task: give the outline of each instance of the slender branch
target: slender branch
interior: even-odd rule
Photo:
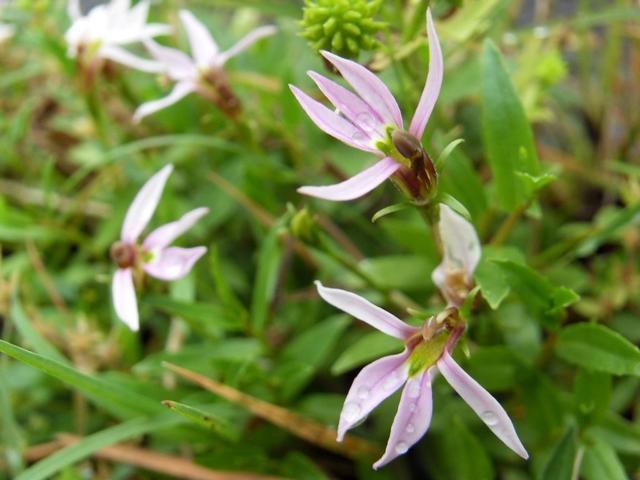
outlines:
[[[235,404],[242,406],[255,415],[287,431],[294,435],[320,447],[350,458],[358,458],[379,455],[381,450],[376,445],[352,435],[347,435],[342,443],[336,441],[337,434],[336,430],[281,407],[259,399],[197,373],[167,362],[162,362],[164,367],[174,372],[180,376],[197,384],[203,388],[218,395]]]

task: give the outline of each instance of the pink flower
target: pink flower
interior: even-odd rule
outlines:
[[[212,88],[219,87],[219,83],[224,80],[222,68],[228,60],[247,49],[260,39],[275,33],[277,28],[270,26],[259,27],[248,34],[228,50],[221,52],[217,44],[205,26],[190,12],[186,10],[180,10],[180,17],[188,37],[191,48],[192,58],[179,50],[163,46],[151,41],[146,42],[147,47],[153,57],[159,62],[162,67],[161,71],[176,83],[171,93],[163,98],[142,104],[136,111],[134,115],[134,121],[140,121],[142,118],[172,105],[190,93],[199,92],[204,96],[216,99],[221,96],[219,92],[212,91]]]
[[[346,431],[357,425],[384,400],[404,385],[398,409],[392,425],[386,449],[382,457],[373,465],[374,469],[382,467],[412,447],[428,430],[432,414],[432,382],[438,371],[500,440],[522,458],[527,459],[528,455],[518,436],[508,415],[493,396],[468,375],[451,357],[451,352],[464,330],[464,324],[460,324],[454,308],[428,320],[422,328],[410,326],[393,315],[351,292],[324,287],[320,282],[315,282],[319,293],[325,301],[388,335],[397,338],[406,344],[402,353],[381,358],[364,367],[356,377],[347,395],[340,417],[338,429],[338,441],[342,441]]]
[[[122,228],[120,240],[111,247],[111,256],[118,267],[112,279],[112,295],[114,307],[117,315],[132,330],[137,331],[139,327],[139,318],[133,278],[140,279],[144,271],[151,276],[166,281],[178,280],[188,274],[197,260],[205,254],[207,249],[202,246],[191,248],[173,247],[169,246],[176,238],[190,228],[202,217],[208,213],[208,208],[198,208],[185,214],[178,220],[161,226],[152,231],[140,245],[138,238],[149,222],[158,204],[166,182],[173,169],[173,165],[167,165],[148,180],[135,197],[127,212]]]
[[[433,23],[430,10],[427,10],[427,30],[430,54],[428,76],[419,103],[407,132],[404,131],[403,121],[399,106],[386,85],[369,70],[353,61],[345,59],[326,51],[321,52],[325,59],[333,65],[354,90],[355,94],[316,72],[307,72],[335,108],[335,112],[316,101],[295,86],[290,85],[291,90],[312,121],[326,133],[351,146],[372,153],[381,158],[377,163],[343,182],[329,186],[305,186],[298,189],[300,193],[329,200],[343,201],[357,198],[369,192],[395,173],[415,155],[423,155],[423,150],[420,142],[439,93],[443,76],[443,61],[441,49]],[[434,168],[429,174],[435,176]]]
[[[73,22],[65,35],[69,56],[88,55],[90,60],[104,58],[134,68],[148,72],[158,72],[161,66],[156,62],[139,57],[122,48],[123,45],[139,42],[156,36],[171,33],[171,28],[164,24],[147,23],[149,8],[149,0],[141,0],[132,8],[130,0],[111,0],[107,3],[94,6],[86,15],[82,15],[78,0],[69,0],[67,11]]]
[[[446,205],[440,203],[440,218],[437,226],[441,243],[444,251],[443,260],[432,274],[432,280],[440,289],[450,305],[460,307],[464,302],[473,285],[473,274],[481,256],[481,248],[479,239],[473,225]]]

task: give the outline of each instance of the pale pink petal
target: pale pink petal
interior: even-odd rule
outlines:
[[[100,55],[104,58],[111,60],[115,62],[137,70],[149,73],[160,73],[164,71],[164,66],[159,62],[152,60],[142,58],[129,52],[123,48],[111,45],[104,45],[100,50]]]
[[[360,422],[377,406],[401,387],[408,377],[408,366],[406,362],[409,356],[410,352],[406,350],[399,354],[383,357],[371,363],[362,369],[352,383],[341,412],[339,423],[337,441],[341,442],[346,432]]]
[[[202,207],[191,211],[183,215],[179,220],[160,226],[148,235],[143,244],[144,250],[155,250],[165,248],[170,244],[180,235],[190,228],[201,218],[209,212],[208,208]]]
[[[404,453],[416,443],[425,434],[429,427],[432,415],[432,393],[430,368],[422,373],[408,379],[403,390],[397,412],[392,425],[390,434],[386,449],[382,457],[373,465],[373,469],[378,469]]]
[[[345,201],[359,198],[374,189],[392,175],[402,166],[390,157],[386,157],[367,169],[340,183],[327,186],[306,186],[298,188],[297,192],[307,195],[328,200],[337,201]]]
[[[172,165],[168,164],[150,178],[143,186],[137,194],[127,211],[121,232],[121,240],[127,243],[133,244],[149,222],[159,202],[163,190],[167,180],[173,169]]]
[[[366,132],[372,137],[382,138],[385,133],[385,128],[383,119],[365,102],[359,97],[340,85],[315,72],[309,71],[308,75],[312,78],[319,88],[337,109],[349,120],[355,125]]]
[[[167,281],[171,281],[180,279],[187,275],[191,270],[193,266],[207,251],[206,247],[180,248],[182,247],[169,247],[153,253],[153,258],[150,263],[145,263],[143,267],[148,274],[156,278]]]
[[[183,52],[179,50],[161,45],[152,40],[146,40],[144,43],[150,54],[157,60],[162,63],[164,70],[173,80],[196,79],[198,74],[197,69],[191,58]]]
[[[315,283],[319,294],[326,302],[388,335],[405,341],[419,330],[417,327],[410,326],[395,316],[365,299],[351,292],[344,290],[325,287],[318,280]]]
[[[445,272],[449,271],[460,270],[464,272],[467,279],[470,280],[478,264],[481,257],[481,245],[477,234],[473,225],[461,215],[457,213],[448,206],[444,204],[440,204],[440,218],[438,224],[439,233],[444,250],[444,255],[443,260],[439,268],[443,268]]]
[[[228,50],[223,52],[214,59],[213,66],[222,66],[227,61],[250,47],[259,40],[265,37],[273,35],[277,32],[277,28],[274,26],[268,25],[270,26],[263,26],[255,29],[249,33]]]
[[[290,88],[298,101],[312,121],[322,130],[328,134],[345,143],[358,149],[374,153],[379,153],[378,149],[373,145],[373,139],[368,133],[357,127],[339,115],[318,102],[296,87],[290,84]]]
[[[117,269],[113,276],[112,285],[112,299],[115,311],[119,319],[123,321],[131,330],[136,331],[139,329],[139,318],[135,291],[133,279],[133,273],[131,268],[125,269]]]
[[[176,103],[187,95],[195,91],[196,87],[192,82],[186,81],[181,81],[176,83],[170,94],[162,98],[144,103],[138,107],[134,113],[133,119],[137,124],[142,118],[166,108]]]
[[[182,9],[179,14],[188,37],[194,59],[199,66],[210,65],[219,52],[218,46],[205,25],[198,20],[190,11]]]
[[[524,459],[528,459],[529,455],[522,444],[508,415],[496,399],[461,368],[451,357],[446,350],[437,363],[437,367],[442,375],[453,388],[476,413],[480,418],[503,443]]]
[[[321,51],[321,54],[336,67],[343,77],[352,87],[358,95],[376,111],[386,124],[393,125],[403,128],[403,122],[400,109],[394,97],[384,83],[373,73],[361,65],[353,61],[345,59],[327,51]]]
[[[426,82],[417,108],[415,112],[410,125],[409,132],[417,138],[421,139],[423,135],[426,125],[432,112],[441,89],[444,68],[442,51],[433,22],[430,7],[427,11],[427,30],[429,46],[429,69]]]

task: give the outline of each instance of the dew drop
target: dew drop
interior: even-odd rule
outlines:
[[[490,411],[485,411],[480,415],[482,420],[489,426],[493,426],[497,425],[498,421],[497,415],[494,412]]]
[[[396,376],[395,372],[391,372],[385,380],[383,384],[383,388],[386,390],[390,390],[391,389],[395,386],[396,380]]]
[[[418,398],[420,395],[421,391],[420,384],[417,382],[412,382],[409,384],[408,391],[408,396],[411,398]]]
[[[410,412],[414,412],[416,409],[416,404],[414,403],[410,403],[412,404],[409,404],[408,408]]]
[[[407,452],[408,448],[408,447],[407,443],[400,441],[395,447],[395,452],[400,455],[401,455]]]
[[[344,407],[342,413],[343,418],[348,422],[352,422],[358,419],[361,409],[359,404],[355,402],[348,402]]]
[[[357,391],[357,397],[361,400],[366,400],[368,399],[370,395],[370,391],[368,388],[364,387],[360,387]]]
[[[415,432],[415,428],[413,424],[412,423],[408,423],[406,427],[406,432],[410,434]]]
[[[360,112],[356,117],[356,123],[360,128],[366,132],[370,132],[374,131],[375,127],[375,123],[372,115],[368,112]]]

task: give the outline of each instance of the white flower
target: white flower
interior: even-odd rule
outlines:
[[[160,45],[150,40],[145,43],[151,54],[162,66],[162,72],[176,83],[170,94],[163,98],[145,103],[138,107],[134,115],[134,121],[139,121],[144,117],[170,106],[189,94],[196,91],[203,93],[207,90],[216,89],[220,90],[221,84],[227,80],[223,78],[222,66],[231,58],[246,50],[261,38],[274,34],[277,29],[273,26],[262,26],[249,33],[228,50],[221,52],[217,44],[205,26],[190,12],[186,10],[180,10],[180,17],[189,40],[192,57],[179,50]],[[214,97],[221,97],[220,92],[212,92]],[[210,77],[215,77],[213,83]]]
[[[140,70],[151,72],[157,72],[161,70],[161,66],[156,62],[138,57],[120,46],[150,39],[158,35],[170,33],[171,29],[169,25],[152,23],[148,24],[149,0],[141,0],[132,8],[130,0],[112,0],[108,3],[96,6],[83,16],[79,6],[79,0],[70,0],[68,6],[68,12],[73,22],[71,26],[66,32],[65,37],[68,47],[68,55],[72,57],[85,54],[93,58],[104,58]]]

